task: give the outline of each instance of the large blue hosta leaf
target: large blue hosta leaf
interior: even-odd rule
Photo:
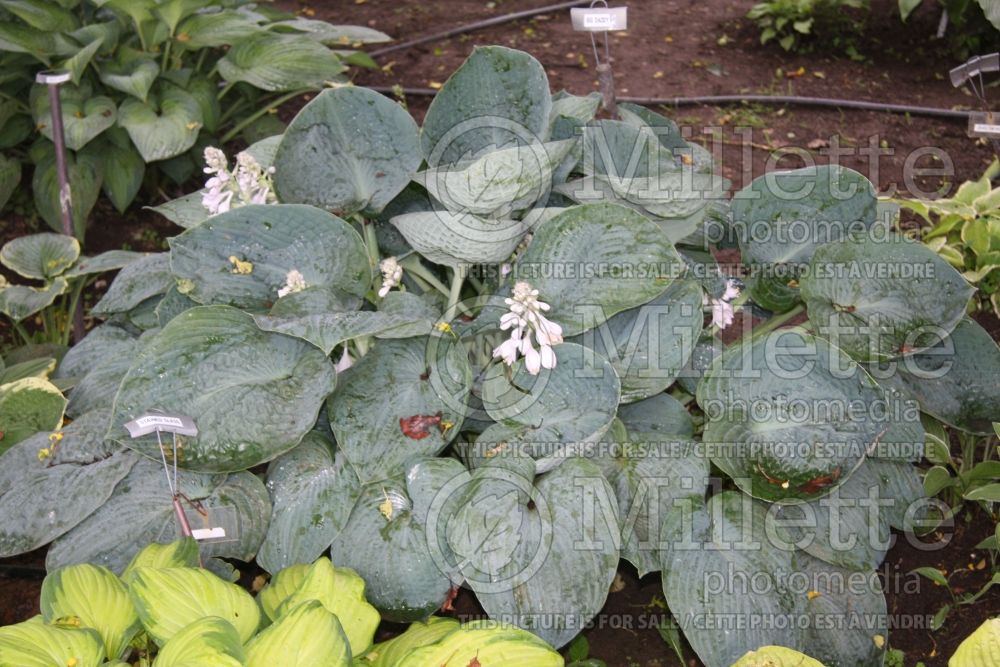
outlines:
[[[354,213],[360,211],[379,212],[405,187],[417,170],[422,159],[417,126],[405,109],[385,96],[362,87],[345,87],[323,92],[301,110],[286,130],[275,158],[275,188],[282,202],[309,204],[344,213]]]
[[[241,471],[270,460],[296,446],[313,425],[323,402],[333,389],[337,378],[332,364],[323,353],[299,339],[260,331],[249,314],[227,306],[201,306],[184,311],[147,340],[123,379],[115,401],[108,436],[158,462],[162,456],[155,433],[131,440],[122,425],[153,408],[192,417],[200,431],[196,437],[183,437],[178,464],[187,469],[211,472]]]
[[[750,270],[749,289],[754,300],[765,307],[778,312],[789,310],[800,298],[796,282],[818,247],[825,243],[842,239],[851,234],[863,234],[872,227],[878,218],[875,188],[862,174],[836,165],[769,173],[756,179],[732,198],[733,227],[740,244],[742,261]]]
[[[664,596],[692,647],[707,667],[729,667],[749,650],[776,644],[805,652],[831,667],[881,667],[888,642],[886,603],[875,571],[861,575],[816,559],[778,536],[771,526],[767,506],[738,492],[728,491],[712,497],[707,503],[697,496],[675,506],[664,522],[663,534],[667,542],[662,554]]]
[[[286,204],[244,206],[216,216],[189,230],[171,240],[170,264],[182,293],[202,304],[224,304],[255,311],[267,311],[278,298],[278,291],[286,285],[288,272],[295,270],[301,274],[307,286],[328,290],[357,305],[369,288],[370,270],[363,243],[358,233],[340,218],[312,206]]]
[[[755,497],[773,501],[810,500],[824,495],[846,480],[894,422],[885,411],[885,393],[861,367],[823,339],[807,334],[800,329],[784,329],[751,339],[728,349],[713,365],[698,386],[697,399],[708,420],[702,439],[711,446],[712,460],[742,489]]]

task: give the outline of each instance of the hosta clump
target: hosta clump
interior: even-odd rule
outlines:
[[[487,623],[460,624],[452,619],[432,617],[387,643],[372,645],[379,615],[365,599],[365,584],[353,570],[336,567],[326,558],[286,569],[261,590],[256,600],[246,591],[198,567],[198,545],[190,538],[164,545],[153,544],[138,553],[120,578],[105,568],[83,563],[53,570],[42,584],[40,615],[20,624],[0,627],[0,663],[12,665],[68,665],[75,667],[122,665],[136,658],[163,667],[190,665],[221,665],[227,667],[314,667],[318,665],[337,667],[365,664],[421,666],[434,655],[435,664],[459,665],[478,655],[518,660],[517,664],[562,666],[562,658],[542,641],[518,628]]]
[[[159,208],[186,230],[170,241],[170,251],[138,260],[121,272],[95,311],[106,320],[65,357],[57,372],[77,377],[62,445],[79,465],[37,467],[46,430],[4,454],[4,471],[31,470],[0,486],[0,512],[12,513],[27,494],[41,495],[57,474],[94,472],[99,483],[64,488],[56,528],[39,518],[4,553],[18,553],[51,541],[50,567],[90,561],[120,572],[144,542],[169,540],[176,531],[156,434],[131,439],[121,424],[153,409],[190,416],[199,433],[178,438],[179,486],[191,519],[230,516],[231,540],[202,543],[205,565],[226,574],[219,558],[257,559],[278,589],[324,553],[365,580],[365,596],[385,620],[421,621],[449,602],[461,585],[472,590],[487,613],[562,647],[599,614],[622,557],[644,574],[662,571],[666,600],[704,664],[725,667],[765,645],[789,647],[830,665],[879,665],[888,639],[884,597],[874,577],[894,529],[912,533],[931,524],[916,466],[922,454],[921,410],[975,431],[1000,414],[1000,350],[963,311],[971,290],[931,250],[894,238],[865,178],[838,166],[777,174],[751,185],[731,209],[707,152],[684,141],[672,121],[645,109],[623,105],[619,120],[595,120],[598,98],[550,93],[543,68],[524,52],[479,48],[443,87],[420,129],[396,103],[369,90],[347,87],[323,92],[302,110],[283,137],[250,147],[264,170],[272,165],[277,204],[247,204],[211,216],[198,192]],[[733,225],[749,272],[747,291],[721,276],[708,242]],[[717,335],[748,297],[778,315],[727,347]],[[740,588],[744,572],[761,586],[745,594]],[[797,200],[778,184],[808,186]],[[804,311],[806,322],[779,328]],[[903,269],[921,264],[917,279]]]
[[[54,228],[60,229],[60,211],[51,107],[45,86],[35,83],[35,74],[41,70],[64,69],[70,78],[60,89],[69,178],[73,192],[73,220],[76,237],[83,238],[88,215],[102,190],[121,212],[137,197],[147,170],[155,170],[182,184],[194,174],[206,144],[214,137],[224,143],[242,135],[247,141],[280,133],[285,126],[267,110],[290,97],[345,82],[348,64],[375,67],[371,58],[354,50],[364,43],[390,41],[387,35],[366,27],[332,24],[287,13],[265,4],[236,0],[186,0],[178,3],[149,0],[78,0],[70,1],[15,0],[0,7],[0,65],[5,73],[0,104],[0,148],[18,155],[0,153],[0,209],[5,205],[21,179],[24,152],[33,165],[32,189],[39,214]]]

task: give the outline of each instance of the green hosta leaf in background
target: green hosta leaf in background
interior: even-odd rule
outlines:
[[[872,367],[872,373],[882,382],[917,400],[923,411],[952,426],[975,433],[988,434],[993,430],[992,423],[1000,421],[1000,349],[987,331],[970,318],[962,318],[947,338],[923,352]]]
[[[56,379],[78,377],[77,383],[69,394],[68,415],[74,417],[98,408],[110,409],[119,384],[140,344],[139,340],[124,329],[112,324],[105,324],[92,329],[84,339],[70,350],[63,359],[55,375]]]
[[[407,111],[394,101],[369,89],[357,87],[345,87],[323,92],[302,109],[286,130],[275,158],[275,188],[281,202],[309,204],[347,214],[360,211],[379,212],[405,187],[420,165],[422,159],[417,126]]]
[[[29,377],[37,377],[45,379],[49,378],[56,365],[56,359],[47,357],[41,357],[14,364],[8,367],[4,367],[0,363],[0,385],[6,384],[18,380]]]
[[[88,564],[78,564],[56,570],[47,575],[41,589],[41,611],[46,622],[53,623],[74,617],[79,619],[81,625],[98,631],[102,638],[108,661],[122,657],[131,640],[141,629],[138,616],[129,598],[128,591],[120,579],[107,569]]]
[[[109,250],[92,257],[82,257],[62,275],[68,278],[97,274],[120,269],[147,255],[146,253],[122,250]]]
[[[0,252],[0,263],[25,278],[41,280],[49,280],[61,274],[80,257],[80,245],[78,240],[70,236],[52,233],[39,233],[15,238],[4,245]]]
[[[272,459],[293,448],[312,427],[323,401],[335,386],[336,378],[332,363],[322,353],[303,341],[258,330],[251,316],[228,306],[202,306],[185,311],[152,336],[135,358],[116,396],[109,436],[157,461],[161,456],[155,435],[129,440],[121,425],[154,407],[194,418],[200,435],[185,439],[184,458],[179,464],[188,469],[214,472],[244,470]]]
[[[557,360],[556,368],[550,370],[544,369],[536,376],[530,375],[521,360],[512,369],[499,362],[487,368],[482,387],[482,401],[488,415],[500,424],[483,432],[477,443],[480,448],[494,447],[505,442],[523,442],[527,447],[527,453],[535,458],[552,457],[549,463],[559,464],[567,452],[558,443],[567,443],[566,447],[579,447],[581,443],[595,442],[605,433],[614,418],[620,395],[620,382],[611,364],[599,354],[572,342],[553,347]]]
[[[181,291],[199,303],[231,305],[251,310],[267,310],[278,298],[278,292],[286,283],[288,273],[293,270],[301,272],[307,286],[323,288],[360,302],[370,285],[370,268],[361,238],[347,223],[332,214],[311,206],[286,204],[244,206],[219,215],[171,240],[171,269],[181,282]]]
[[[119,49],[117,59],[101,63],[97,67],[100,80],[104,85],[132,96],[145,103],[148,97],[149,92],[160,71],[159,65],[153,60],[127,47]]]
[[[197,541],[190,537],[185,537],[167,544],[152,543],[140,550],[121,574],[121,579],[127,584],[131,582],[132,575],[138,568],[145,567],[162,569],[166,568],[199,567],[199,547]]]
[[[594,350],[610,360],[622,383],[622,402],[632,402],[650,397],[663,391],[674,381],[692,354],[703,327],[702,288],[694,281],[680,280],[672,283],[665,293],[648,303],[613,316],[603,324],[576,337],[572,340]]]
[[[57,48],[56,40],[53,34],[24,25],[6,21],[0,23],[0,49],[15,53],[23,53],[30,54],[48,65]]]
[[[75,15],[57,3],[40,0],[0,0],[0,6],[24,21],[32,27],[43,31],[54,32],[70,32],[78,28],[78,21]]]
[[[247,667],[271,667],[279,664],[285,667],[351,667],[351,649],[338,618],[316,600],[309,600],[299,605],[276,620],[274,624],[261,632],[246,647]]]
[[[87,217],[97,201],[103,180],[103,165],[98,157],[85,151],[75,155],[71,154],[67,155],[67,169],[72,200],[71,201],[72,222],[75,236],[80,238],[84,235]],[[35,204],[39,213],[53,230],[62,231],[62,222],[57,169],[53,150],[36,164],[32,179],[32,188]]]
[[[46,563],[49,570],[74,563],[87,562],[103,565],[117,573],[123,571],[141,549],[154,542],[167,543],[179,539],[179,530],[161,463],[140,459],[114,490],[113,494],[99,509],[54,542],[49,550]],[[205,557],[223,557],[250,560],[263,539],[270,513],[270,504],[264,484],[250,473],[242,472],[227,476],[182,472],[179,477],[179,488],[192,503],[198,501],[210,512],[234,513],[240,529],[234,541],[204,544],[201,551]],[[202,515],[185,504],[192,528],[197,528]]]
[[[546,74],[541,64],[529,54],[500,46],[476,47],[470,56],[449,78],[433,100],[425,116],[422,134],[424,155],[431,168],[443,167],[510,144],[528,144],[545,140],[552,103]]]
[[[357,476],[341,453],[334,457],[332,442],[316,432],[308,433],[299,446],[272,462],[268,470],[267,485],[273,506],[272,516],[266,537],[257,555],[257,561],[265,570],[275,573],[295,563],[310,563],[326,550],[346,523],[361,488]]]
[[[119,108],[119,123],[128,133],[146,163],[170,158],[186,152],[194,145],[203,123],[201,107],[192,95],[179,87],[163,83],[145,102],[131,98],[124,100]]]
[[[0,386],[0,431],[3,435],[0,441],[0,452],[4,452],[17,443],[40,431],[53,431],[61,425],[66,402],[59,390],[46,379],[37,377],[29,377]]]
[[[539,226],[530,245],[514,267],[514,278],[527,281],[540,292],[539,299],[553,306],[547,316],[562,326],[564,335],[572,336],[597,326],[619,312],[647,303],[664,292],[672,281],[684,272],[685,265],[671,243],[656,224],[634,211],[616,204],[588,204],[570,208]]]
[[[440,607],[447,597],[452,584],[449,575],[441,571],[445,565],[428,544],[427,516],[438,490],[452,478],[466,474],[463,467],[456,461],[444,464],[445,474],[438,475],[423,465],[414,466],[408,473],[405,483],[400,480],[386,480],[369,484],[363,490],[346,525],[331,545],[331,560],[357,572],[367,584],[366,597],[381,613],[385,619],[395,622],[410,622],[423,619]]]
[[[520,210],[529,208],[534,202],[545,199],[551,186],[553,170],[563,161],[576,142],[576,138],[557,142],[522,144],[507,146],[443,167],[433,167],[416,175],[415,180],[426,188],[428,193],[452,212],[492,217],[508,217]]]
[[[41,432],[19,443],[0,456],[0,526],[0,557],[7,557],[39,548],[73,528],[105,503],[119,481],[125,477],[136,462],[137,456],[132,452],[103,442],[108,412],[99,411],[83,415],[61,431],[62,439],[57,442],[50,440],[48,432]]]
[[[46,624],[39,615],[29,620],[15,625],[0,627],[0,664],[21,667],[60,667],[71,664],[75,667],[100,667],[104,662],[105,652],[100,635],[93,629],[73,628]]]
[[[351,46],[356,48],[359,44],[379,43],[392,41],[391,37],[377,30],[363,26],[345,25],[333,25],[324,21],[297,17],[291,19],[278,21],[271,24],[268,29],[281,33],[295,32],[303,34],[309,38],[331,46]]]
[[[0,154],[0,211],[4,207],[20,182],[22,170],[20,161],[16,159]]]
[[[120,213],[124,213],[136,196],[141,186],[145,173],[145,162],[124,132],[117,128],[121,134],[120,138],[110,140],[104,144],[103,150],[107,158],[104,169],[104,177],[102,188],[115,207]]]
[[[466,667],[478,660],[482,665],[501,664],[528,667],[562,667],[564,659],[544,641],[531,633],[512,626],[487,620],[479,620],[464,624],[458,629],[448,634],[433,644],[415,650],[392,665],[396,667],[420,667],[424,665],[440,665],[444,667]]]
[[[360,655],[371,646],[375,631],[380,621],[379,612],[364,599],[365,583],[352,569],[334,567],[329,558],[322,557],[307,567],[297,588],[281,604],[274,620],[278,621],[303,603],[313,600],[320,602],[327,611],[336,615],[349,643],[352,654]]]
[[[801,294],[807,305],[810,320],[817,328],[818,332],[859,361],[877,361],[891,359],[920,351],[940,340],[940,333],[952,331],[965,314],[966,305],[974,290],[955,269],[925,245],[899,238],[884,241],[848,240],[828,244],[816,250],[807,274],[800,279]]]
[[[304,88],[321,88],[325,83],[339,80],[339,76],[346,68],[335,53],[322,45],[313,41],[297,39],[271,33],[258,33],[240,39],[218,63],[218,70],[223,79],[230,82],[245,82],[267,91],[288,91]]]
[[[168,253],[155,253],[140,258],[130,263],[121,270],[101,299],[92,309],[92,315],[103,316],[130,311],[149,298],[165,293],[176,282],[170,271],[170,257]]]
[[[392,217],[391,222],[408,243],[426,259],[435,263],[458,268],[470,264],[502,262],[510,257],[530,227],[528,221],[508,220],[486,220],[470,214],[437,210],[411,212]]]
[[[73,151],[78,151],[115,124],[117,117],[117,108],[113,100],[105,96],[90,96],[88,91],[77,89],[70,89],[62,94],[62,117],[66,147]],[[47,95],[38,94],[34,103],[36,124],[44,136],[52,141],[52,116]]]
[[[605,601],[619,561],[618,507],[614,493],[596,465],[583,459],[570,458],[532,484],[531,479],[491,465],[475,469],[464,506],[448,524],[448,540],[459,553],[459,546],[483,545],[479,550],[494,546],[495,522],[487,520],[502,506],[498,500],[511,497],[519,511],[503,513],[513,519],[510,533],[502,535],[508,546],[502,551],[493,551],[490,558],[467,559],[458,566],[488,615],[510,621],[558,647],[567,643],[599,612]],[[596,502],[597,510],[585,520],[580,508],[588,502]],[[559,616],[563,623],[538,623],[539,619]]]
[[[747,653],[731,666],[734,667],[825,667],[822,663],[798,651],[780,646],[764,646]]]
[[[1000,659],[1000,617],[988,619],[963,641],[949,661],[949,667],[987,667],[997,664]]]
[[[1000,30],[1000,4],[995,0],[978,0],[979,4],[982,8],[986,18],[994,27]]]
[[[881,665],[888,635],[886,628],[886,602],[874,572],[864,575],[861,586],[844,586],[851,573],[799,551],[766,528],[767,506],[733,490],[714,495],[706,504],[700,497],[676,504],[663,524],[663,593],[672,613],[685,630],[684,634],[702,662],[713,667],[731,665],[745,654],[748,646],[780,645],[807,652],[823,663],[833,665]],[[727,633],[719,632],[716,624],[739,618],[745,620],[732,624]],[[741,587],[751,579],[759,582],[753,591]],[[774,623],[775,618],[796,618],[796,623]],[[832,632],[827,625],[836,617],[838,630]]]
[[[336,346],[349,339],[364,336],[372,336],[392,338],[409,336],[397,336],[394,332],[428,335],[439,316],[430,310],[425,302],[413,294],[393,291],[386,295],[381,311],[354,311],[329,313],[311,312],[303,316],[281,313],[286,310],[284,301],[279,301],[270,315],[254,315],[255,322],[262,330],[293,336],[308,341],[329,355]]]
[[[260,31],[256,23],[243,13],[231,10],[225,10],[217,12],[195,14],[186,18],[179,24],[176,32],[178,41],[187,49],[197,50],[209,47],[229,46],[243,39]]]
[[[432,616],[424,621],[416,621],[409,626],[406,631],[389,640],[377,644],[366,654],[355,659],[355,663],[361,666],[380,667],[395,667],[415,650],[435,643],[458,629],[461,624],[456,619],[445,617]]]
[[[472,375],[464,348],[445,337],[436,335],[396,340],[383,340],[343,375],[338,387],[328,402],[327,411],[338,445],[363,482],[399,475],[407,463],[416,457],[434,455],[446,447],[460,430],[472,381]]]
[[[19,322],[39,312],[50,305],[67,290],[68,282],[61,276],[55,279],[47,287],[39,288],[20,285],[8,285],[0,284],[0,312],[15,322]]]
[[[771,501],[807,500],[823,496],[849,477],[890,423],[885,411],[868,409],[884,400],[883,392],[867,374],[836,347],[799,329],[784,329],[732,346],[714,363],[698,386],[697,401],[708,419],[702,439],[714,446],[712,460],[748,494]]]
[[[208,616],[194,621],[182,629],[164,644],[153,663],[153,667],[245,667],[246,661],[240,636],[232,623],[214,616]]]
[[[229,622],[237,631],[241,642],[246,643],[256,633],[260,619],[260,612],[254,599],[238,585],[226,582],[207,570],[191,568],[137,568],[129,585],[130,595],[145,629],[153,640],[161,647],[186,626],[202,618],[214,616]]]

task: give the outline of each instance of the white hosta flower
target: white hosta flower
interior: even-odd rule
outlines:
[[[730,302],[740,294],[740,289],[735,281],[729,280],[726,285],[726,289],[721,297],[717,299],[703,294],[703,306],[711,306],[712,318],[712,324],[721,330],[731,325],[734,319],[735,311]]]
[[[512,297],[504,300],[510,311],[501,316],[500,325],[501,330],[511,330],[511,337],[493,350],[493,357],[502,359],[505,364],[512,365],[517,359],[519,354],[524,357],[526,368],[530,374],[537,375],[542,368],[551,369],[556,367],[557,359],[552,347],[563,342],[562,330],[561,326],[544,317],[543,312],[550,310],[549,304],[537,300],[538,290],[533,289],[529,283],[520,281],[514,284]],[[536,350],[531,340],[532,334],[540,348]]]
[[[235,169],[230,170],[225,154],[220,149],[213,147],[206,147],[204,154],[206,166],[203,171],[212,176],[205,183],[206,192],[202,195],[202,205],[213,215],[226,212],[237,206],[252,204],[265,204],[276,203],[277,199],[273,191],[272,176],[275,168],[264,169],[253,156],[246,152],[242,152],[237,155]]]
[[[304,277],[298,270],[294,269],[286,273],[286,282],[284,286],[278,290],[278,297],[280,298],[292,293],[300,292],[307,287]]]
[[[349,356],[347,345],[345,344],[341,358],[335,365],[335,371],[339,373],[343,372],[353,366],[353,359]]]
[[[402,277],[403,270],[395,256],[383,259],[380,263],[380,269],[383,275],[383,281],[378,293],[379,298],[384,298],[392,288],[399,285]]]

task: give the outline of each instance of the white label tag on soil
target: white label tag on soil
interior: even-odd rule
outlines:
[[[578,31],[600,32],[609,31],[619,31],[627,29],[627,7],[598,7],[594,8],[571,8],[571,18],[574,29]]]
[[[1000,138],[1000,116],[991,112],[975,112],[970,114],[968,135],[971,137]]]

